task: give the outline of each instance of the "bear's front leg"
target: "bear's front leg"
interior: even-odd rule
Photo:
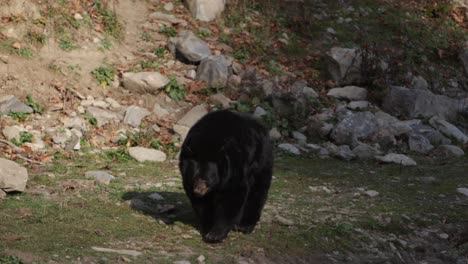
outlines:
[[[247,189],[245,188],[229,191],[224,191],[218,194],[214,201],[213,225],[210,231],[203,235],[203,241],[210,243],[215,243],[222,242],[226,238],[228,234],[240,220],[245,202],[247,197]]]

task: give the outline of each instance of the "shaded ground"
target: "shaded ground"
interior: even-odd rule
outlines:
[[[188,260],[195,264],[200,254],[206,258],[206,263],[301,263],[415,263],[422,260],[428,263],[466,263],[468,256],[468,229],[465,221],[468,217],[468,198],[456,193],[456,188],[468,186],[466,159],[436,164],[434,160],[419,160],[420,166],[411,168],[373,163],[345,162],[312,158],[277,157],[275,176],[269,199],[260,224],[252,235],[232,233],[224,243],[217,245],[206,244],[201,241],[191,209],[183,192],[175,163],[154,164],[120,160],[111,160],[103,155],[63,158],[50,167],[35,169],[27,193],[8,197],[0,201],[0,257],[0,263],[18,263],[18,258],[27,263],[114,263],[123,262],[146,263],[171,263],[177,260]],[[118,178],[107,186],[96,186],[93,181],[84,177],[84,172],[96,169],[109,171]],[[143,253],[139,258],[93,251],[92,246],[116,249],[131,249]],[[157,193],[164,197],[162,201],[153,200],[147,195]],[[363,192],[373,189],[380,194],[371,198]]]

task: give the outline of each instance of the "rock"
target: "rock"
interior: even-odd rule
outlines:
[[[227,109],[229,108],[231,104],[231,100],[224,95],[220,93],[216,93],[218,94],[211,95],[209,98],[209,102],[216,105],[221,105],[223,109]]]
[[[292,137],[297,140],[298,144],[303,145],[307,144],[307,137],[303,134],[297,131],[293,131],[292,133]]]
[[[261,119],[263,115],[264,116],[265,116],[269,113],[261,107],[259,106],[257,106],[253,114],[254,117],[257,118]]]
[[[291,220],[285,218],[279,215],[276,215],[274,219],[275,219],[275,221],[281,224],[286,226],[290,226],[294,224],[295,223]]]
[[[387,127],[394,123],[401,121],[397,118],[387,113],[382,111],[379,111],[374,114],[377,120],[379,127]]]
[[[188,133],[190,129],[189,127],[181,125],[174,124],[173,126],[173,130],[181,137],[181,141],[183,142]]]
[[[33,113],[33,109],[20,101],[14,96],[12,95],[8,95],[6,96],[0,97],[0,114],[19,113]]]
[[[463,144],[464,144],[468,143],[468,136],[467,136],[459,129],[450,123],[443,119],[436,116],[435,116],[429,120],[430,125],[432,126],[450,138],[454,138],[455,139],[459,142]]]
[[[70,152],[74,150],[80,150],[81,146],[80,139],[80,137],[74,133],[73,132],[69,140],[66,141],[68,142],[62,142],[65,143],[65,148],[64,148],[66,152]]]
[[[27,170],[23,167],[12,161],[6,159],[0,158],[0,189],[6,192],[22,192],[25,190],[26,184],[28,180],[28,174]]]
[[[362,60],[361,55],[361,51],[357,49],[353,49],[334,47],[327,54],[326,58],[325,58],[328,70],[332,77],[334,81],[340,85],[344,85],[356,83],[360,82],[362,78],[361,71],[361,64]]]
[[[158,72],[144,72],[132,73],[128,72],[123,74],[123,81],[122,79],[123,87],[126,89],[137,94],[141,94],[143,95],[147,93],[154,94],[158,92],[170,82],[170,81],[167,77],[163,75]]]
[[[269,131],[269,135],[271,139],[275,140],[279,140],[282,136],[278,129],[275,127],[274,127]]]
[[[228,78],[228,66],[226,65],[226,61],[223,56],[212,56],[206,59],[202,60],[200,64],[197,69],[197,80],[205,81],[209,87],[218,88],[222,88],[226,86]]]
[[[118,254],[129,255],[135,257],[142,255],[142,253],[137,251],[131,250],[121,249],[121,250],[105,248],[96,247],[92,247],[92,249],[99,252],[114,253]]]
[[[408,145],[410,150],[416,152],[424,154],[426,154],[434,148],[434,147],[427,138],[420,134],[417,134],[411,133],[408,139]]]
[[[179,31],[178,37],[170,40],[170,42],[175,46],[176,54],[176,58],[178,55],[182,55],[182,57],[191,62],[196,63],[201,61],[207,58],[211,55],[211,51],[207,43],[202,40],[196,36],[193,32],[187,30]]]
[[[447,120],[454,120],[457,118],[457,114],[466,110],[461,107],[464,103],[459,100],[454,99],[441,95],[436,95],[428,91],[411,89],[397,86],[391,86],[388,91],[383,103],[383,109],[391,114],[402,117],[406,119],[419,118],[421,117],[426,118],[430,118],[434,116],[439,116]]]
[[[147,109],[133,105],[129,107],[128,107],[126,111],[125,116],[123,121],[124,123],[134,127],[139,127],[141,124],[142,119],[149,115],[150,113]]]
[[[182,125],[190,128],[191,127],[200,119],[205,115],[208,113],[204,105],[197,105],[190,110],[180,119],[177,122],[178,125]]]
[[[27,131],[25,128],[15,125],[11,126],[6,126],[2,131],[3,134],[8,141],[10,141],[14,139],[19,140],[20,140],[21,132],[25,132]]]
[[[306,128],[306,132],[307,136],[313,140],[316,139],[326,139],[332,130],[334,126],[319,119],[319,118],[315,116],[313,117],[312,117],[308,123]]]
[[[206,259],[205,256],[201,255],[197,258],[197,262],[200,263],[204,263]]]
[[[105,100],[105,102],[109,104],[112,107],[110,108],[117,109],[121,107],[121,106],[116,100],[110,97],[107,97]]]
[[[431,154],[439,158],[457,158],[462,156],[465,154],[463,150],[460,148],[456,146],[452,145],[441,145],[439,146],[433,150]]]
[[[330,89],[326,96],[329,96],[340,99],[344,99],[352,101],[362,101],[366,99],[367,97],[367,90],[363,88],[355,86],[345,86],[347,87],[337,88]]]
[[[148,195],[148,199],[149,198],[153,200],[160,201],[164,200],[163,196],[159,195],[161,194],[155,193],[151,193],[153,194]]]
[[[418,164],[414,161],[414,160],[407,156],[402,154],[400,154],[390,153],[384,156],[376,156],[375,158],[380,161],[387,163],[394,163],[399,164],[405,166],[414,166]]]
[[[171,11],[174,9],[174,4],[171,2],[167,3],[162,7],[165,9],[165,10],[170,12]]]
[[[160,119],[169,114],[169,111],[163,108],[160,104],[156,103],[155,104],[153,108],[153,112],[156,116],[156,117]]]
[[[154,12],[150,14],[149,13],[149,18],[152,19],[158,20],[164,22],[170,23],[171,24],[180,25],[184,27],[188,25],[187,21],[178,18],[171,14],[167,14],[159,12]]]
[[[60,129],[55,129],[52,138],[52,142],[58,145],[64,145],[72,136],[72,134],[70,130],[68,129],[58,128]]]
[[[166,160],[166,154],[163,152],[158,150],[145,148],[141,147],[132,147],[128,149],[130,156],[137,160],[139,162],[149,161],[156,162],[161,162]]]
[[[308,98],[318,98],[319,96],[317,92],[312,88],[307,86],[307,82],[304,80],[298,80],[294,82],[291,88],[291,90],[295,95],[296,93],[296,97],[304,97],[304,96]]]
[[[457,188],[457,192],[462,194],[466,196],[468,196],[468,188]]]
[[[109,173],[105,171],[89,171],[85,173],[85,177],[88,178],[93,178],[98,184],[109,185],[112,180],[116,178],[115,177]]]
[[[79,130],[84,131],[86,130],[85,122],[84,121],[81,117],[77,116],[73,117],[66,117],[62,119],[61,120],[63,124],[63,127],[68,128],[75,128]]]
[[[360,143],[352,150],[353,154],[360,159],[373,159],[374,157],[382,154],[382,152],[378,149],[369,145],[364,143]]]
[[[348,103],[347,107],[350,109],[355,111],[360,110],[367,110],[369,106],[369,102],[367,101],[353,101],[349,103]]]
[[[368,139],[377,131],[378,125],[377,121],[374,115],[370,112],[359,112],[350,115],[342,120],[336,125],[331,134],[332,139],[339,144],[344,144],[353,145],[360,140]]]
[[[349,146],[347,145],[342,145],[338,147],[338,150],[334,156],[340,159],[344,160],[349,161],[355,158],[356,156],[351,150]]]
[[[101,127],[110,122],[120,122],[123,118],[121,114],[110,110],[107,110],[94,107],[89,107],[86,109],[86,113],[91,116],[95,118],[97,122],[96,126]]]
[[[412,80],[411,81],[411,86],[413,89],[429,91],[429,85],[427,81],[421,76],[413,76]]]
[[[287,152],[291,154],[298,155],[300,155],[300,150],[298,148],[291,144],[287,143],[283,143],[278,145],[278,147],[282,150]]]
[[[6,195],[6,191],[5,193],[1,188],[0,190],[0,199],[1,199],[5,197],[6,197],[7,193]]]
[[[379,194],[379,192],[372,190],[367,190],[369,191],[365,191],[364,194],[372,198],[378,196]]]
[[[204,22],[208,22],[212,21],[221,15],[224,10],[225,6],[225,0],[186,0],[186,3],[190,12],[192,16],[197,19]]]
[[[191,262],[186,260],[182,260],[178,261],[174,261],[173,264],[191,264]]]

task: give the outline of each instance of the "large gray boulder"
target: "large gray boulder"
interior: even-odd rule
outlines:
[[[207,110],[204,105],[197,105],[188,111],[182,118],[177,121],[177,124],[183,126],[190,128],[191,127],[200,119],[209,112]]]
[[[18,100],[15,96],[11,95],[7,95],[7,96],[0,97],[0,114],[19,113],[32,113],[33,109],[27,105]]]
[[[377,120],[374,115],[370,112],[360,112],[349,115],[343,119],[336,125],[331,134],[331,138],[338,144],[356,145],[359,141],[369,139],[377,132],[378,126]]]
[[[128,72],[123,74],[123,81],[122,79],[123,87],[126,89],[137,94],[147,94],[145,93],[155,94],[167,85],[171,81],[167,77],[157,72],[146,72],[132,73]]]
[[[150,113],[147,109],[133,105],[129,107],[128,107],[126,111],[125,116],[123,121],[124,123],[134,127],[139,127],[141,123],[142,119],[149,115],[150,115]]]
[[[215,19],[221,15],[225,8],[225,0],[184,0],[189,10],[193,17],[201,21],[209,22]]]
[[[330,74],[335,82],[339,85],[344,85],[358,83],[362,80],[361,68],[362,58],[360,49],[350,49],[346,48],[334,47],[327,53],[326,60],[327,67]]]
[[[465,105],[459,100],[454,99],[441,95],[436,95],[428,91],[422,90],[410,89],[403,87],[395,86],[391,86],[388,91],[383,103],[383,109],[393,115],[399,116],[408,119],[424,117],[422,118],[430,118],[433,116],[440,116],[448,120],[455,120],[459,112],[467,111],[461,106]]]
[[[197,63],[211,55],[211,51],[207,43],[199,38],[191,31],[185,30],[179,32],[178,37],[174,38],[170,40],[170,45],[175,45],[175,50],[176,56],[180,55],[184,58],[193,63]]]
[[[228,64],[224,56],[212,56],[204,60],[203,59],[197,69],[197,80],[205,81],[209,87],[218,88],[222,88],[226,86],[228,78]]]
[[[430,125],[432,126],[448,137],[454,139],[463,144],[464,144],[468,143],[468,136],[465,135],[462,131],[452,124],[443,119],[436,116],[435,116],[429,120]]]
[[[340,99],[345,99],[351,101],[361,101],[366,99],[367,95],[367,90],[363,88],[355,86],[346,86],[344,87],[331,89],[327,94],[329,96]]]
[[[25,190],[26,184],[28,180],[28,174],[27,170],[23,167],[12,161],[6,159],[0,158],[0,190],[7,192],[22,192]]]

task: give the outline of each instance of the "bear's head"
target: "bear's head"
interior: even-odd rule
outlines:
[[[218,167],[215,162],[195,162],[195,168],[193,178],[193,192],[196,196],[201,197],[205,196],[208,193],[219,183]]]

